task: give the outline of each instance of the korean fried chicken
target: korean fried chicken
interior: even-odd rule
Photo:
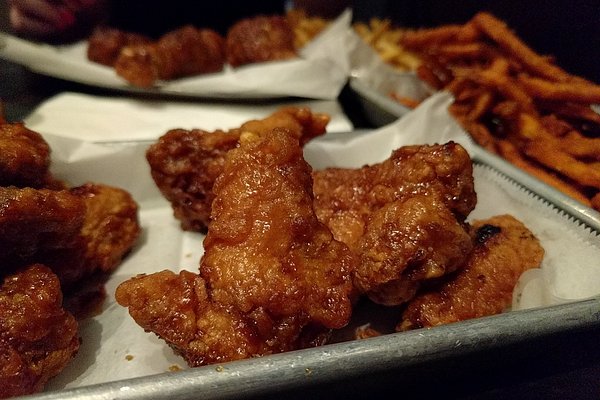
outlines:
[[[261,15],[259,16],[243,19],[231,26],[226,36],[225,43],[227,62],[234,67],[250,63],[289,59],[297,56],[294,43],[295,37],[294,32],[287,19],[283,16],[267,16]]]
[[[536,237],[519,221],[509,215],[501,215],[484,220],[476,221],[472,223],[474,249],[465,266],[455,274],[446,277],[417,296],[409,303],[402,316],[402,320],[396,329],[405,330],[433,326],[500,313],[506,309],[511,303],[514,288],[521,274],[528,269],[539,267],[545,252]]]
[[[336,239],[344,243],[361,258],[354,274],[354,284],[360,292],[367,294],[373,301],[388,305],[400,304],[410,299],[415,293],[421,281],[440,277],[457,269],[464,263],[473,246],[463,221],[476,204],[476,194],[474,190],[471,159],[463,148],[452,141],[443,145],[406,146],[395,150],[389,158],[381,163],[357,169],[332,168],[314,172],[314,206],[319,220],[328,226]]]
[[[303,144],[315,137],[324,134],[329,120],[329,115],[311,112],[308,108],[285,107],[264,119],[248,121],[238,128],[227,131],[220,130],[209,132],[198,129],[190,130],[176,129],[168,132],[148,149],[147,156],[153,178],[160,191],[171,204],[176,218],[180,221],[183,229],[193,231],[205,231],[210,221],[211,206],[214,196],[212,189],[215,180],[221,174],[227,152],[238,146],[238,142],[241,132],[253,132],[261,134],[267,134],[277,127],[286,129]]]
[[[50,164],[50,149],[48,145],[39,133],[30,130],[20,123],[6,123],[0,120],[0,186],[36,187],[34,188],[44,187],[50,180],[48,169]]]
[[[436,195],[416,195],[405,200],[393,201],[372,212],[365,227],[365,231],[359,242],[359,247],[357,252],[360,256],[360,262],[353,277],[354,285],[376,303],[387,305],[396,305],[404,303],[414,297],[421,282],[451,273],[462,266],[472,249],[472,242],[463,224],[459,223],[451,212]]]
[[[86,208],[84,222],[80,233],[86,245],[85,261],[89,269],[96,271],[110,272],[118,266],[124,257],[133,247],[140,233],[141,229],[138,220],[138,206],[130,194],[125,190],[100,184],[87,183],[81,186],[70,189],[71,193],[82,199]]]
[[[151,43],[152,39],[143,35],[131,32],[127,32],[114,28],[103,26],[99,26],[93,31],[88,40],[87,56],[90,61],[109,66],[113,66],[123,48],[129,46],[133,46]]]
[[[0,289],[0,373],[0,398],[30,394],[41,391],[48,380],[58,374],[70,362],[77,352],[79,347],[78,327],[75,318],[62,308],[62,293],[58,279],[50,269],[40,264],[36,264],[22,269],[6,277]]]
[[[0,262],[2,266],[0,273],[10,271],[22,266],[34,263],[43,263],[49,266],[59,277],[64,290],[68,290],[76,283],[96,272],[109,272],[119,264],[122,258],[133,246],[140,232],[137,216],[137,205],[128,193],[120,189],[97,184],[86,185],[68,190],[56,190],[7,187],[0,187]]]
[[[205,240],[199,275],[184,271],[177,275],[168,271],[134,277],[117,287],[116,298],[121,305],[129,308],[129,312],[141,327],[162,337],[193,366],[282,352],[321,342],[324,336],[314,337],[313,333],[344,326],[350,318],[353,289],[350,276],[356,260],[345,245],[335,240],[328,229],[317,220],[313,210],[311,169],[303,158],[297,134],[286,129],[277,128],[267,134],[244,131],[240,134],[239,147],[226,153],[222,173],[215,182],[212,218]]]
[[[79,234],[84,223],[85,215],[85,205],[82,199],[65,190],[58,191],[46,189],[42,189],[7,187],[0,187],[0,276],[19,267],[42,261],[47,264],[53,264],[55,260],[63,259],[63,254],[74,253],[79,259],[82,243]],[[59,262],[59,268],[66,268]]]
[[[156,42],[138,44],[123,47],[114,63],[114,67],[117,74],[135,86],[146,88],[153,86],[157,80],[169,80],[181,77],[220,71],[223,67],[225,59],[224,48],[224,39],[216,32],[210,29],[199,29],[189,25],[165,34]]]

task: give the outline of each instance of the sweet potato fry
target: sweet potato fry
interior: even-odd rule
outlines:
[[[543,79],[526,76],[521,73],[518,77],[519,82],[527,93],[532,97],[546,100],[567,101],[579,103],[600,103],[600,85],[595,85],[590,83],[578,82],[551,82]]]
[[[541,140],[534,140],[527,145],[525,149],[525,154],[534,159],[543,165],[581,184],[582,185],[600,189],[600,171],[596,170],[585,163],[578,160],[565,152],[549,141]]]
[[[468,112],[467,118],[472,121],[475,121],[480,119],[489,111],[493,104],[494,100],[494,95],[490,91],[484,90],[478,95],[473,104],[472,109]]]
[[[600,125],[600,114],[593,110],[589,104],[574,103],[559,101],[540,102],[540,108],[560,117],[591,123],[596,125]]]
[[[598,193],[592,197],[591,202],[593,208],[599,211],[600,211],[600,192]]]
[[[486,12],[480,12],[471,20],[482,33],[490,38],[513,57],[517,59],[526,69],[536,74],[554,81],[573,81],[572,76],[560,68],[548,62],[546,58],[537,54],[517,37],[508,27],[504,22],[498,19],[491,14]]]
[[[578,189],[552,174],[537,166],[533,163],[523,158],[517,148],[510,142],[506,140],[498,140],[497,145],[499,154],[508,161],[517,167],[540,180],[587,206],[591,206],[590,200],[582,193]]]
[[[570,131],[564,138],[559,141],[562,150],[571,155],[578,158],[587,158],[599,161],[600,159],[600,138],[589,138],[582,136],[578,131]]]

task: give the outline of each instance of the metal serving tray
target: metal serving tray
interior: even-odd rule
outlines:
[[[331,386],[350,380],[361,380],[384,373],[388,374],[440,360],[504,348],[526,341],[533,342],[558,333],[572,333],[598,326],[600,322],[600,298],[545,308],[505,313],[500,315],[461,322],[431,329],[424,329],[341,343],[258,358],[115,382],[32,396],[28,398],[49,400],[160,399],[171,400],[204,399],[229,399],[272,395],[302,388],[309,390],[313,387],[324,384]],[[357,398],[368,398],[368,392]]]
[[[351,391],[363,389],[362,383],[371,377],[377,382],[381,375],[392,376],[391,385],[409,372],[436,363],[447,363],[454,359],[476,355],[483,359],[491,352],[510,352],[514,346],[526,343],[537,343],[558,335],[570,336],[582,332],[597,332],[600,328],[600,298],[591,298],[547,307],[508,312],[494,316],[466,321],[433,328],[400,333],[391,333],[373,338],[339,342],[319,347],[245,360],[103,383],[64,390],[51,391],[27,397],[34,399],[167,399],[172,400],[195,399],[226,399],[254,397],[281,397],[283,392],[320,393],[322,388],[354,397],[364,397]],[[544,185],[516,171],[511,171],[510,178],[524,185],[534,194],[555,204],[574,218],[576,224],[583,224],[600,233],[600,220],[596,214],[580,207]],[[475,157],[478,167],[509,167],[479,151]],[[361,316],[368,322],[373,311],[360,303],[354,314],[359,318],[352,323],[361,325]],[[340,133],[323,138],[325,142],[338,142]],[[370,134],[361,131],[353,137]],[[123,361],[115,355],[115,363]]]
[[[355,93],[367,120],[375,126],[381,126],[386,125],[392,122],[411,111],[411,109],[401,104],[389,96],[392,91],[403,95],[418,101],[422,101],[433,92],[425,83],[418,79],[414,73],[399,73],[390,69],[385,69],[381,68],[377,72],[372,71],[368,74],[351,77],[349,80],[349,89]]]

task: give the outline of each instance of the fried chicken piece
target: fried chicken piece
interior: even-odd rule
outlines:
[[[157,80],[169,80],[177,78],[219,71],[223,68],[225,59],[224,48],[224,39],[216,31],[209,29],[198,29],[190,25],[188,25],[163,35],[157,42],[122,47],[114,65],[117,74],[135,86],[146,88],[153,86]]]
[[[31,263],[45,263],[59,276],[63,289],[68,290],[76,283],[96,272],[110,272],[119,264],[122,258],[133,246],[140,232],[137,216],[137,205],[128,193],[120,189],[98,184],[88,184],[71,190],[25,189],[0,187],[0,264],[5,272]]]
[[[262,135],[246,131],[241,134],[239,147],[228,152],[222,173],[215,182],[212,218],[204,244],[205,251],[200,263],[200,275],[185,271],[177,275],[168,271],[135,277],[117,287],[116,299],[144,329],[155,333],[166,341],[193,366],[263,355],[296,349],[305,345],[306,335],[323,329],[340,328],[347,324],[351,311],[352,286],[350,274],[356,260],[345,245],[334,240],[329,230],[318,221],[313,211],[311,169],[303,158],[297,135],[284,129],[277,129]]]
[[[372,212],[393,201],[405,199],[414,195],[437,193],[448,208],[456,215],[458,220],[463,221],[474,208],[477,200],[474,188],[472,162],[468,154],[462,146],[452,141],[442,145],[425,145],[405,146],[395,150],[388,159],[380,163],[356,169],[330,168],[313,172],[314,181],[315,209],[320,220],[328,225],[337,239],[343,241],[352,249],[357,249],[359,240],[363,235],[366,222]]]
[[[474,221],[473,229],[474,250],[466,265],[454,275],[448,277],[413,299],[407,306],[397,330],[406,330],[439,325],[468,319],[497,314],[508,308],[511,303],[514,288],[521,274],[528,269],[539,267],[544,255],[544,250],[537,239],[522,222],[509,215],[499,215],[486,220]]]
[[[464,264],[472,249],[472,241],[464,226],[460,223],[440,199],[434,195],[416,195],[403,201],[394,201],[386,204],[380,209],[373,211],[365,227],[365,231],[359,242],[359,247],[357,252],[360,256],[360,262],[353,277],[354,285],[376,303],[386,305],[396,305],[401,304],[413,298],[422,281],[438,278],[456,270]]]
[[[50,149],[47,143],[39,133],[29,130],[21,123],[8,123],[0,121],[0,186],[34,187],[39,188],[45,186],[50,179],[49,173],[50,157]]]
[[[248,121],[240,127],[226,132],[220,130],[209,132],[198,129],[190,130],[176,129],[168,132],[147,150],[147,157],[153,179],[161,192],[173,207],[175,218],[181,221],[182,230],[205,232],[210,221],[211,204],[214,198],[212,190],[215,179],[221,174],[227,152],[238,146],[239,134],[244,131],[266,134],[278,127],[288,129],[293,136],[299,139],[302,145],[317,136],[324,134],[330,118],[327,114],[313,113],[307,108],[284,107],[264,119]]]
[[[0,264],[2,268],[0,275],[16,268],[45,260],[45,263],[58,258],[61,259],[63,254],[73,253],[78,255],[82,243],[79,234],[83,226],[85,217],[85,205],[82,199],[66,191],[57,191],[46,189],[42,189],[7,187],[0,187]]]
[[[283,60],[293,58],[297,56],[294,44],[295,36],[291,26],[286,18],[282,16],[268,16],[260,15],[255,17],[243,19],[232,25],[228,31],[225,39],[226,57],[229,64],[234,67],[246,64],[277,60]]]
[[[62,308],[62,296],[59,281],[49,268],[36,264],[23,269],[5,278],[0,290],[0,374],[0,398],[30,394],[41,391],[49,379],[57,375],[75,356],[79,347],[78,326],[74,317]]]
[[[108,66],[113,66],[121,51],[125,47],[151,43],[152,39],[144,35],[131,32],[126,32],[118,29],[105,26],[101,26],[94,29],[88,40],[87,57],[91,61]]]
[[[335,238],[343,242],[360,257],[360,262],[355,271],[354,283],[361,292],[367,293],[373,301],[388,305],[399,304],[414,296],[420,281],[439,277],[455,270],[463,264],[472,247],[469,236],[462,223],[477,202],[474,189],[471,158],[459,144],[451,142],[444,145],[420,146],[407,146],[395,150],[390,158],[381,163],[356,169],[331,168],[313,173],[314,180],[315,208],[318,218],[330,228]]]
[[[100,184],[87,183],[81,186],[70,189],[71,193],[81,198],[86,206],[85,219],[80,234],[86,244],[85,261],[89,269],[94,271],[111,272],[119,265],[126,254],[132,249],[140,234],[141,230],[138,218],[138,205],[129,193],[122,189]]]

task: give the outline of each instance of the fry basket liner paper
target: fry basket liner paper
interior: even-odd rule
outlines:
[[[378,53],[370,45],[363,41],[360,37],[354,30],[350,29],[347,34],[347,43],[346,47],[348,50],[350,66],[350,76],[358,81],[370,89],[384,96],[389,96],[392,92],[405,97],[419,101],[423,100],[430,95],[433,91],[426,83],[419,79],[414,72],[401,72],[382,60]]]
[[[128,189],[140,205],[140,215],[143,232],[140,242],[107,283],[108,297],[101,314],[82,322],[82,346],[75,362],[51,382],[49,389],[81,386],[166,372],[174,366],[185,368],[184,362],[176,356],[166,344],[137,326],[124,308],[115,303],[114,292],[118,284],[139,273],[149,273],[165,269],[197,271],[202,249],[203,235],[181,231],[169,206],[154,187],[144,155],[148,143],[100,144],[47,135],[47,139],[53,149],[53,170],[56,175],[76,185],[86,181],[97,181]],[[558,211],[549,204],[485,166],[476,165],[474,174],[479,203],[469,218],[473,220],[508,213],[523,221],[541,241],[546,253],[541,270],[528,273],[517,287],[515,309],[547,305],[590,297],[600,293],[600,250],[596,234]],[[441,93],[433,96],[405,117],[392,124],[368,133],[326,135],[309,143],[305,149],[305,157],[315,169],[332,166],[353,167],[379,162],[389,157],[392,150],[403,145],[443,143],[452,140],[462,144],[470,151],[470,143],[465,134],[447,114],[446,108],[451,100],[450,94]]]
[[[222,72],[161,82],[151,92],[207,97],[262,98],[295,96],[318,99],[335,99],[346,82],[350,69],[346,48],[346,36],[352,17],[350,10],[346,10],[308,46],[301,50],[301,57],[289,60],[248,65],[235,68],[226,67]],[[115,73],[114,69],[87,60],[87,40],[68,45],[56,46],[31,42],[0,32],[0,57],[24,65],[37,72],[64,79],[96,86],[124,90],[141,91],[129,85]]]
[[[188,129],[198,128],[209,131],[220,129],[226,130],[237,127],[249,120],[263,118],[283,106],[296,106],[307,107],[330,115],[331,119],[327,131],[336,132],[350,132],[354,127],[344,112],[337,100],[292,100],[274,103],[270,102],[258,104],[232,103],[209,103],[120,97],[116,98],[66,92],[57,95],[44,102],[25,119],[26,126],[41,133],[93,142],[108,142],[154,140],[161,136],[169,130],[177,128]]]

